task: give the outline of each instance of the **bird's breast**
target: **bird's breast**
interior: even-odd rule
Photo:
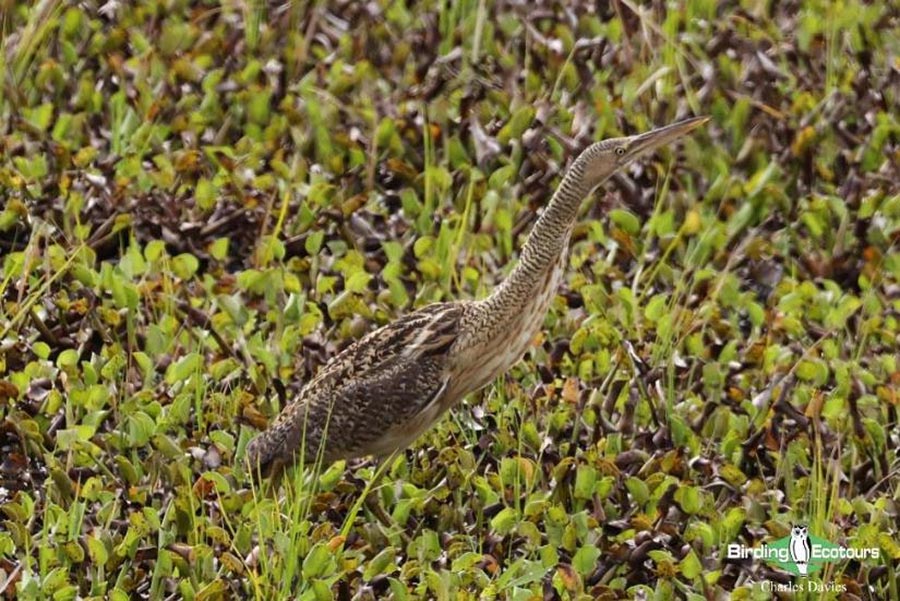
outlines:
[[[564,271],[565,257],[563,257],[545,272],[535,284],[531,294],[522,299],[522,303],[489,327],[491,334],[465,352],[460,362],[461,368],[455,382],[453,396],[459,398],[486,385],[505,372],[523,356],[540,330],[550,305],[557,292]]]

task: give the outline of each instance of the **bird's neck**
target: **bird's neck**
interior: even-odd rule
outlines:
[[[520,260],[509,275],[488,298],[477,302],[478,309],[469,313],[468,325],[461,339],[460,347],[471,353],[465,382],[457,393],[464,394],[488,383],[520,359],[540,329],[548,309],[556,293],[567,263],[568,243],[581,202],[595,185],[586,174],[586,160],[583,153],[570,167],[546,208],[533,228],[521,252]]]
[[[534,226],[521,252],[519,261],[507,278],[485,301],[494,314],[513,316],[527,307],[536,298],[542,296],[543,288],[549,284],[555,286],[559,281],[547,281],[555,268],[564,269],[569,240],[581,202],[591,190],[592,186],[585,180],[584,165],[577,159],[567,172],[548,205]]]
[[[584,183],[583,172],[577,160],[563,180],[549,204],[533,228],[522,250],[520,260],[505,281],[487,298],[476,303],[477,310],[469,312],[468,321],[460,340],[460,347],[464,352],[464,375],[453,394],[462,395],[477,389],[492,381],[520,359],[540,329],[548,309],[556,293],[567,263],[567,247],[580,202],[591,189]]]

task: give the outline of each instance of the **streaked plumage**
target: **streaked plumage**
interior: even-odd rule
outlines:
[[[367,455],[383,456],[410,444],[448,409],[469,393],[489,383],[521,358],[540,328],[567,265],[568,244],[581,201],[618,168],[643,153],[680,137],[708,120],[699,117],[636,136],[606,140],[588,147],[574,162],[527,239],[517,266],[487,299],[430,304],[366,335],[330,360],[265,431],[249,443],[246,454],[251,469],[267,474],[296,460],[302,447],[306,464]]]

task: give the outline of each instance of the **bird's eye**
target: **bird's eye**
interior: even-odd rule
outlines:
[[[615,150],[616,155],[621,156],[623,156],[625,153],[626,152],[624,147],[617,147]]]

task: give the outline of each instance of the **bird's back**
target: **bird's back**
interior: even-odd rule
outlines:
[[[304,461],[308,464],[320,457],[326,463],[337,459],[371,454],[382,455],[402,446],[420,414],[434,412],[436,405],[444,409],[438,398],[447,389],[453,345],[457,342],[461,324],[469,302],[451,302],[428,305],[372,332],[349,346],[329,361],[284,409],[264,437],[253,440],[246,453],[251,465],[260,464],[264,469],[271,460],[290,461],[294,452],[305,449]]]

